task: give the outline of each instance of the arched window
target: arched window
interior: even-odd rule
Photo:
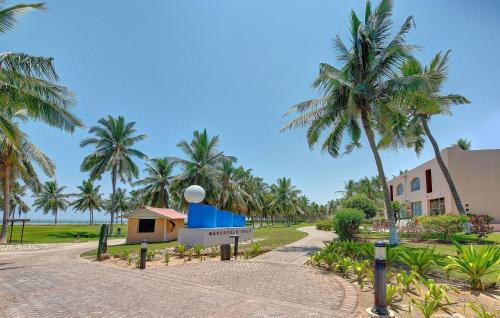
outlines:
[[[411,181],[411,189],[412,193],[414,191],[420,190],[420,179],[417,177],[415,178]]]
[[[403,195],[404,189],[404,188],[403,184],[399,184],[397,187],[397,195],[399,196]]]

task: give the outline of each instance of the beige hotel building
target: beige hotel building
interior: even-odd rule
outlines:
[[[475,214],[487,214],[493,217],[496,231],[500,231],[500,149],[476,150],[465,151],[457,147],[449,147],[441,151],[445,163],[450,171],[463,203],[466,211]],[[458,214],[457,210],[447,183],[436,160],[432,159],[388,181],[391,196],[391,200],[403,203],[407,210],[401,213],[400,218],[409,218],[423,215]]]

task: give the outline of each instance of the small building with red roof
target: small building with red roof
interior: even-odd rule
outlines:
[[[135,210],[121,216],[128,219],[128,227],[126,243],[132,244],[135,243],[139,243],[144,239],[148,242],[156,242],[171,241],[177,239],[179,228],[184,228],[185,219],[187,218],[187,215],[171,209],[166,208],[144,207],[143,208]]]

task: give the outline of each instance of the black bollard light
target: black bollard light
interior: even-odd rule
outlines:
[[[140,260],[140,269],[145,269],[146,267],[147,246],[147,242],[144,238],[141,243]]]
[[[378,316],[390,316],[390,313],[387,307],[386,296],[386,277],[387,273],[386,262],[386,250],[387,244],[383,241],[377,241],[375,244],[375,253],[374,274],[375,278],[374,287],[374,305],[371,310],[372,313]]]
[[[238,245],[239,235],[230,235],[231,238],[234,238],[235,241],[234,246],[234,255],[235,259],[237,259],[238,251]]]

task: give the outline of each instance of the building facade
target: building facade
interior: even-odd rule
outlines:
[[[120,217],[128,218],[128,229],[126,243],[128,244],[139,243],[144,239],[148,242],[159,242],[177,240],[179,229],[184,228],[184,226],[186,215],[178,212],[172,209],[148,207],[145,207],[140,209],[132,211]]]
[[[467,212],[474,214],[488,214],[494,218],[493,222],[496,230],[500,230],[500,149],[484,150],[475,150],[465,151],[457,147],[450,147],[442,150],[442,157],[450,172],[461,198],[463,205]],[[436,159],[432,159],[388,181],[392,201],[398,201],[404,205],[405,211],[401,212],[400,218],[409,218],[420,216],[446,214],[458,214],[458,212],[447,183]]]

